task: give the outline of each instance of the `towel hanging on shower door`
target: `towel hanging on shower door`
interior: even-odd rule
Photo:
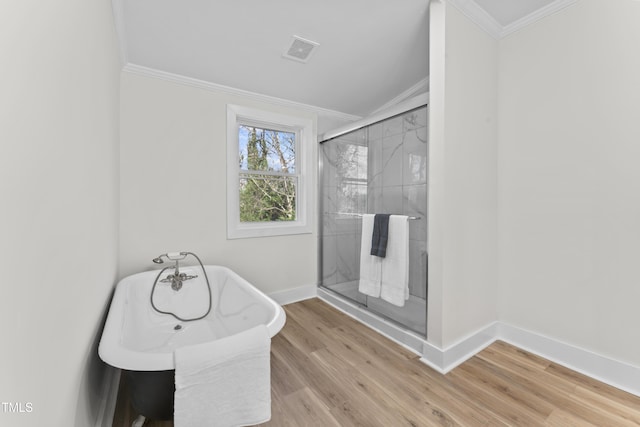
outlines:
[[[380,297],[384,300],[402,308],[409,297],[409,220],[408,216],[400,215],[391,215],[389,219],[389,227],[386,257],[383,259],[381,267],[381,287]]]
[[[371,249],[370,254],[376,256],[384,258],[386,256],[386,252],[388,240],[388,234],[390,214],[375,214],[371,243]]]
[[[374,224],[374,214],[364,214],[362,217],[362,227],[360,257],[360,276],[359,280],[358,291],[363,294],[374,297],[380,297],[380,291],[382,275],[382,258],[370,254],[371,250],[372,239]]]

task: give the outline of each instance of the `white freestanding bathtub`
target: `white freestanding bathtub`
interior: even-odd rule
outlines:
[[[174,272],[172,268],[168,268],[159,276],[160,270],[144,272],[124,278],[118,283],[110,308],[99,346],[99,354],[102,360],[112,366],[122,369],[127,379],[131,404],[140,415],[133,425],[142,425],[145,418],[167,420],[172,418],[173,412],[175,371],[174,352],[176,348],[208,342],[233,335],[264,323],[272,337],[280,331],[284,325],[286,317],[283,308],[227,267],[219,266],[204,266],[211,288],[211,311],[201,320],[181,321],[172,315],[159,313],[152,307],[150,297],[156,277],[163,278]],[[180,272],[198,277],[184,281],[180,291],[172,291],[170,283],[157,283],[154,293],[154,304],[160,311],[171,312],[184,319],[198,318],[208,312],[209,293],[201,266],[180,267]]]
[[[150,297],[152,286],[159,271],[148,271],[124,278],[118,283],[110,308],[99,346],[99,354],[102,360],[117,368],[138,371],[174,370],[173,352],[177,347],[202,343],[229,336],[249,329],[260,324],[265,324],[271,336],[277,334],[284,325],[286,317],[282,307],[227,267],[210,265],[205,267],[211,287],[212,308],[207,317],[196,321],[183,322],[170,315],[156,312],[151,306]],[[164,310],[183,314],[185,318],[196,317],[207,311],[208,294],[200,266],[187,266],[180,269],[183,273],[198,275],[196,279],[185,281],[181,291],[172,291],[168,284],[158,283],[154,297],[155,304]],[[169,269],[162,276],[169,274],[173,271]]]

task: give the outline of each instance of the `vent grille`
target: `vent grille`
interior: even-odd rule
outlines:
[[[306,63],[309,59],[317,46],[320,44],[297,36],[293,36],[293,39],[291,44],[287,50],[283,55],[285,58],[300,62]]]

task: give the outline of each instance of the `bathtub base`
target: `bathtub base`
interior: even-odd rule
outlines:
[[[174,405],[175,381],[175,370],[155,371],[133,371],[125,370],[126,378],[130,393],[130,401],[135,411],[148,419],[161,420],[169,420],[173,419]]]

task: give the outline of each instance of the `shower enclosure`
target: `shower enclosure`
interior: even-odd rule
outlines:
[[[327,133],[320,145],[320,211],[321,215],[319,280],[321,287],[380,317],[393,322],[422,336],[426,337],[427,259],[427,179],[428,175],[427,106],[423,105],[370,123],[373,119],[367,120],[363,126],[356,124],[351,131]],[[358,292],[362,227],[363,213],[381,213],[409,215],[409,282],[410,296],[403,307],[393,305],[379,298],[370,297]]]

